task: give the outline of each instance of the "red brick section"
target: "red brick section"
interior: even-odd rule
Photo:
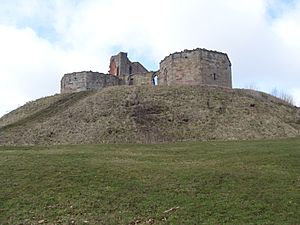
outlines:
[[[109,74],[114,75],[116,76],[117,74],[117,67],[114,59],[112,59],[110,63],[109,70]]]

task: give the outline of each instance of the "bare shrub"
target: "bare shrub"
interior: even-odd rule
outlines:
[[[287,92],[282,90],[278,90],[277,88],[273,88],[271,92],[272,95],[292,105],[294,105],[294,100],[293,96],[288,93]]]
[[[244,86],[245,89],[249,89],[258,91],[259,90],[258,86],[254,83],[250,83],[245,85]]]

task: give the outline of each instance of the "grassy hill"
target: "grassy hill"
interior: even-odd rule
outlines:
[[[66,145],[42,147],[0,147],[0,225],[17,224],[116,224],[234,224],[273,224],[288,225],[300,223],[300,178],[300,139],[286,139],[288,140],[266,141],[186,142],[174,144],[139,145],[135,144],[117,145]]]
[[[296,108],[264,93],[247,90],[228,89],[213,87],[194,86],[162,87],[144,87],[121,86],[106,88],[97,92],[85,92],[57,95],[40,99],[29,103],[6,115],[0,119],[0,145],[66,144],[111,143],[153,143],[196,140],[236,140],[293,137],[299,136],[300,126],[300,115]]]

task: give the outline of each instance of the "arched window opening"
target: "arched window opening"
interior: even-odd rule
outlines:
[[[158,84],[158,77],[155,73],[152,79],[152,84],[155,86],[159,85]]]

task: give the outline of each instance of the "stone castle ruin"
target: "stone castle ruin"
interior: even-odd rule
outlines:
[[[176,85],[211,85],[232,88],[231,63],[226,53],[223,53],[199,48],[192,50],[184,50],[184,51],[171,54],[163,59],[160,63],[160,67],[158,71],[148,71],[140,62],[132,62],[128,59],[127,54],[123,52],[111,57],[110,61],[109,70],[107,74],[97,72],[87,71],[70,73],[64,75],[61,81],[61,93],[67,93],[91,90],[99,90],[105,87],[121,85],[163,85],[167,86]]]

